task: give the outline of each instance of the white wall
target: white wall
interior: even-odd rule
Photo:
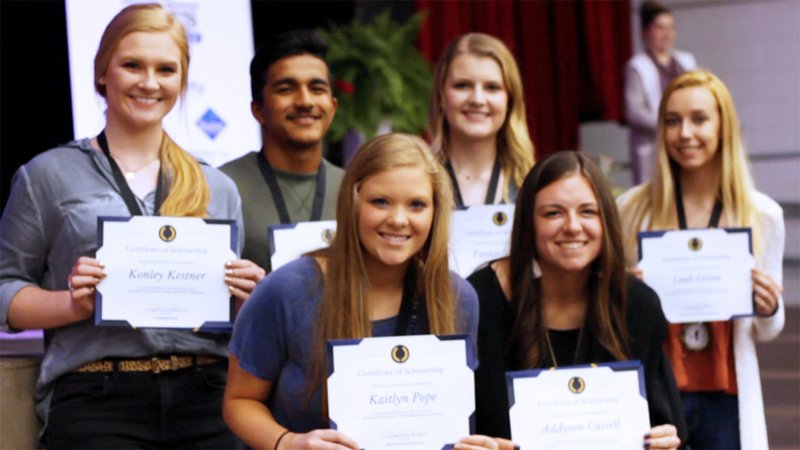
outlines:
[[[676,20],[677,34],[676,47],[693,52],[700,66],[714,72],[727,84],[733,95],[741,121],[745,141],[752,160],[753,171],[758,188],[782,203],[800,205],[800,0],[750,0],[728,1],[662,0],[673,12]],[[635,52],[640,50],[638,15],[639,0],[633,0],[632,5],[632,28],[635,39]]]
[[[717,74],[731,90],[739,114],[757,188],[782,204],[785,212],[786,234],[785,257],[791,261],[800,263],[800,0],[660,0],[672,9],[676,20],[677,34],[676,48],[693,52],[700,66]],[[624,168],[628,161],[627,148],[627,129],[613,122],[584,123],[581,127],[581,148],[591,153],[609,155],[617,162],[611,181],[618,187],[625,188],[631,184],[630,171]],[[634,53],[642,50],[637,9],[642,0],[632,0],[631,17]],[[795,274],[792,283],[799,283]]]

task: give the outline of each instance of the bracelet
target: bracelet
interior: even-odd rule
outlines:
[[[282,440],[286,435],[290,433],[290,430],[287,429],[280,435],[275,444],[275,450],[278,450],[279,445]]]

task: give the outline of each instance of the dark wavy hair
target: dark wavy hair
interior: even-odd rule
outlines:
[[[592,188],[597,200],[603,231],[601,252],[592,264],[588,287],[589,295],[587,313],[584,325],[599,347],[600,354],[589,355],[594,361],[607,359],[606,353],[616,360],[627,360],[625,312],[627,299],[625,261],[619,216],[613,195],[603,175],[595,163],[583,153],[570,151],[560,151],[552,154],[537,163],[525,179],[517,198],[515,215],[511,238],[510,257],[511,306],[513,313],[513,323],[509,344],[509,362],[514,369],[535,368],[542,366],[546,352],[546,330],[543,314],[540,282],[532,276],[532,260],[538,257],[534,216],[536,198],[539,191],[560,179],[577,174],[583,175]]]

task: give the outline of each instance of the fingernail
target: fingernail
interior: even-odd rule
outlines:
[[[225,278],[224,276],[224,280],[227,282],[230,282],[232,279],[231,278],[226,276]]]
[[[231,292],[235,291],[234,290],[234,287],[232,286],[228,286],[228,290]]]
[[[105,266],[105,265],[102,261],[98,261],[100,267],[104,268]]]
[[[649,439],[651,436],[651,432],[650,434],[649,432],[645,434],[644,437],[645,439]]]
[[[226,261],[225,264],[226,267],[230,267],[233,263],[232,261]]]
[[[515,445],[514,448],[514,450],[520,450],[520,446],[519,445]]]
[[[231,275],[233,274],[233,270],[229,269],[226,269],[225,272],[226,275]]]
[[[651,444],[648,442],[647,441],[644,445],[644,448],[647,449],[649,448]]]

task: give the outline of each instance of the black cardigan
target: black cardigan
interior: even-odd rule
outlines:
[[[506,359],[507,343],[513,321],[511,309],[493,269],[488,265],[472,274],[468,279],[479,295],[480,313],[478,337],[478,353],[480,364],[476,373],[476,433],[497,437],[510,438],[509,411],[505,373],[509,369]],[[668,423],[676,426],[682,442],[686,442],[687,430],[681,402],[668,359],[661,349],[667,332],[667,323],[660,306],[660,300],[654,291],[635,277],[628,277],[628,303],[626,313],[627,330],[629,335],[628,348],[631,359],[639,359],[644,367],[646,387],[651,424],[655,426]],[[614,359],[601,349],[595,340],[583,338],[579,364],[594,362],[610,362]],[[600,361],[588,361],[588,354],[598,354],[598,350],[608,356]]]

